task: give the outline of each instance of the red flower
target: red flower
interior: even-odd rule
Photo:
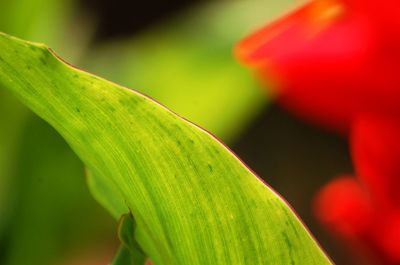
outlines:
[[[268,80],[272,79],[278,82],[280,101],[287,107],[293,110],[298,114],[321,124],[343,131],[349,131],[351,122],[359,113],[373,111],[395,113],[400,113],[399,100],[400,95],[398,74],[400,54],[397,44],[400,39],[400,26],[396,28],[388,17],[395,16],[400,24],[400,8],[393,5],[398,2],[394,0],[378,3],[376,8],[373,4],[378,1],[366,0],[362,1],[316,0],[262,29],[258,32],[243,40],[237,47],[237,55],[245,62],[255,67],[259,72],[261,77]],[[377,11],[382,5],[393,11],[389,13]],[[392,37],[396,33],[397,39]],[[391,4],[392,8],[385,6]]]
[[[360,246],[370,248],[388,264],[400,264],[400,56],[400,6],[397,0],[378,1],[368,0],[314,0],[260,30],[239,43],[236,52],[239,58],[256,70],[262,81],[269,84],[281,104],[303,118],[326,127],[349,135],[352,152],[357,178],[341,178],[334,181],[322,190],[316,200],[317,216],[346,239],[359,242]]]

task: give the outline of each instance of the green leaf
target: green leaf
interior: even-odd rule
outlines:
[[[145,253],[156,265],[183,264],[319,264],[331,263],[287,204],[258,178],[225,146],[205,131],[171,112],[161,105],[143,95],[72,67],[59,59],[43,45],[30,43],[0,33],[0,85],[11,90],[30,108],[59,131],[90,170],[106,186],[112,187],[120,205],[126,205],[134,216],[137,227],[132,235]]]
[[[118,40],[105,44],[90,51],[86,63],[86,67],[101,75],[144,93],[161,102],[179,114],[212,132],[227,142],[232,142],[267,103],[268,97],[260,87],[250,71],[239,65],[232,56],[232,48],[238,40],[253,28],[272,17],[291,4],[294,0],[267,1],[251,0],[214,1],[197,6],[182,13],[172,20],[165,21],[160,25],[148,29],[143,33],[129,40]]]
[[[137,264],[133,263],[132,257],[130,252],[126,247],[122,245],[118,250],[113,261],[112,261],[110,265],[135,265]],[[145,263],[143,262],[139,264],[142,265]]]
[[[136,228],[136,224],[131,214],[126,214],[122,216],[120,222],[119,233],[119,237],[122,244],[121,251],[119,252],[123,255],[117,255],[125,258],[125,260],[127,255],[126,250],[128,250],[130,263],[116,263],[120,264],[144,265],[146,260],[146,256],[134,237]],[[118,259],[117,257],[117,261],[120,262]]]
[[[125,214],[130,212],[126,205],[120,202],[124,199],[117,195],[119,194],[118,190],[113,186],[108,185],[107,179],[102,179],[101,176],[94,176],[91,172],[87,170],[87,181],[90,191],[96,200],[116,219],[120,218],[120,217]]]

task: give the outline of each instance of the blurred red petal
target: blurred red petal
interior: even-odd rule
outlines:
[[[367,232],[370,227],[372,215],[371,206],[368,197],[365,192],[354,178],[349,176],[350,177],[341,177],[336,179],[324,187],[317,195],[315,201],[315,213],[318,219],[332,229],[338,232],[342,237],[350,239],[356,239]]]
[[[256,32],[244,39],[237,45],[235,50],[237,57],[247,64],[258,66],[263,65],[267,60],[276,58],[282,54],[290,53],[292,49],[297,52],[298,46],[305,45],[321,31],[336,20],[345,11],[339,0],[326,0],[324,1],[312,1],[302,6]]]
[[[358,175],[363,182],[366,183],[367,187],[376,198],[380,204],[380,207],[400,207],[400,196],[399,192],[400,184],[400,119],[396,117],[369,115],[365,115],[356,120],[354,125],[351,138],[353,158]]]
[[[275,22],[244,40],[237,46],[237,54],[244,61],[257,69],[262,79],[278,80],[281,103],[302,118],[342,131],[347,131],[354,116],[361,107],[361,103],[357,99],[365,87],[364,83],[359,81],[365,79],[364,68],[368,65],[365,59],[370,49],[369,44],[369,32],[363,21],[354,20],[344,15],[346,13],[339,1],[314,1]]]
[[[400,234],[400,211],[396,210],[385,214],[381,214],[378,218],[376,226],[371,232],[375,237],[374,243],[380,253],[381,259],[385,260],[385,264],[391,265],[400,264],[400,240],[399,242]]]

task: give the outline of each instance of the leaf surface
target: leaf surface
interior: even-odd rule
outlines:
[[[0,33],[0,85],[11,90],[30,108],[59,131],[101,184],[115,192],[114,200],[118,198],[117,204],[126,206],[135,218],[136,228],[132,235],[143,251],[156,265],[185,264],[319,264],[330,264],[329,260],[287,204],[248,169],[230,150],[204,130],[178,116],[146,96],[72,67],[62,61],[43,45],[26,42]],[[106,201],[112,198],[102,198]]]

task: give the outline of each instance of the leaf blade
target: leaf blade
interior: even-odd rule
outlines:
[[[262,182],[226,147],[205,131],[174,114],[161,105],[138,93],[69,66],[57,58],[43,46],[25,42],[0,33],[0,83],[14,92],[21,100],[61,133],[95,176],[100,176],[115,190],[132,213],[137,223],[136,240],[147,255],[157,264],[291,264],[295,263],[310,264],[331,264],[328,259],[295,215],[282,199]]]

